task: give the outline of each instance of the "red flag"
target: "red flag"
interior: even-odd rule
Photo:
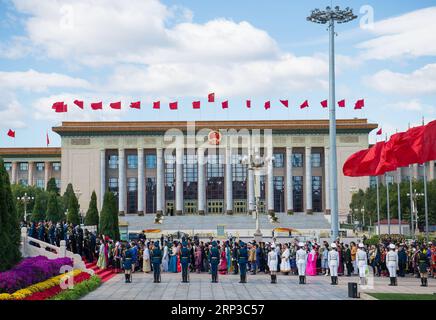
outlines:
[[[223,109],[227,109],[228,107],[228,101],[227,100],[222,102],[222,107]]]
[[[74,104],[78,106],[79,108],[84,109],[84,102],[79,100],[74,100]]]
[[[306,100],[300,105],[300,109],[302,109],[308,107],[309,107],[308,100]]]
[[[433,160],[436,160],[436,120],[434,120],[426,125],[423,134],[421,151],[419,152],[420,158],[420,162],[422,163]],[[411,147],[414,148],[414,146]]]
[[[381,135],[382,133],[382,128],[380,128],[376,133],[376,135]]]
[[[7,133],[8,136],[14,138],[15,138],[15,131],[14,131],[10,129],[9,129]]]
[[[280,100],[281,103],[286,107],[288,107],[288,100]]]
[[[169,105],[170,110],[177,110],[178,108],[178,102],[170,102]]]
[[[338,106],[342,108],[346,107],[345,106],[345,99],[338,101]]]
[[[270,109],[271,106],[270,101],[266,101],[264,105],[265,110]]]
[[[378,165],[380,161],[381,154],[385,145],[385,141],[382,141],[377,143],[370,148],[359,151],[355,153],[348,157],[343,166],[343,172],[345,176],[359,177],[360,176],[371,176],[376,175],[375,173]]]
[[[120,101],[118,102],[110,103],[110,107],[113,109],[119,109],[117,110],[121,109],[121,103]]]
[[[52,109],[53,109],[58,113],[67,112],[67,105],[62,102],[55,102],[54,104],[53,102]]]
[[[49,136],[47,132],[46,135],[46,142],[47,148],[50,143]]]
[[[103,108],[102,102],[97,102],[95,103],[91,103],[91,108],[94,110],[98,110]]]
[[[131,102],[130,107],[130,108],[139,109],[140,109],[140,105],[141,105],[140,101],[136,101],[138,102]]]
[[[328,100],[324,100],[320,102],[320,103],[323,108],[327,108],[328,106]]]
[[[215,94],[213,93],[209,93],[208,96],[208,102],[214,102],[215,100]]]
[[[155,101],[157,102],[153,102],[153,109],[160,109],[160,101]]]
[[[193,107],[193,109],[200,109],[200,101],[193,101],[192,105]]]
[[[364,106],[364,99],[361,99],[356,101],[354,109],[362,109]]]
[[[246,106],[247,108],[251,108],[251,100],[246,100]]]

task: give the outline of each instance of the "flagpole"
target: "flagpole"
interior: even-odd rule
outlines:
[[[401,236],[402,232],[401,227],[402,227],[401,218],[401,199],[400,190],[401,172],[401,168],[398,168],[397,171],[397,197],[398,215],[398,219],[399,233]]]
[[[379,176],[376,176],[376,192],[377,208],[377,212],[378,230],[378,234],[380,237],[380,202],[379,185]]]
[[[429,234],[428,215],[428,207],[427,188],[427,179],[426,168],[426,164],[424,161],[423,166],[423,172],[424,180],[423,178],[424,188],[424,199],[425,215],[425,219],[426,237],[426,241],[428,244],[429,238]],[[422,117],[422,124],[424,127],[424,117]]]
[[[385,175],[386,190],[387,196],[387,213],[388,231],[389,236],[391,233],[390,208],[389,188],[388,175],[386,172]],[[387,140],[387,134],[385,134],[385,143]]]
[[[412,165],[409,164],[409,187],[410,203],[411,221],[411,230],[413,238],[415,237],[414,222],[414,214],[413,195],[412,176]]]

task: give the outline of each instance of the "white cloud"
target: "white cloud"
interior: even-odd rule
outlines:
[[[385,69],[378,72],[372,76],[365,78],[364,80],[368,85],[381,92],[387,93],[415,95],[424,94],[436,94],[436,64],[429,64],[410,73],[402,73],[394,72]]]
[[[363,49],[362,57],[365,59],[389,59],[403,57],[411,57],[432,56],[436,56],[436,43],[434,33],[436,29],[436,7],[429,7],[404,14],[400,16],[386,19],[375,23],[373,29],[368,29],[376,35],[376,38],[360,43],[357,47]]]
[[[19,102],[14,98],[7,95],[1,95],[4,97],[0,103],[0,128],[7,129],[11,129],[22,128],[26,127],[25,120],[25,113],[23,108]]]
[[[89,87],[89,83],[85,80],[78,78],[74,78],[64,75],[56,73],[42,73],[31,69],[23,72],[19,71],[15,72],[6,72],[0,71],[0,87],[3,89],[12,89],[34,91],[40,92],[52,88],[68,87],[73,88],[84,88]]]

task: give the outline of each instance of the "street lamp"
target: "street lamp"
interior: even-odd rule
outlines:
[[[82,193],[79,188],[78,190],[78,188],[74,190],[74,193],[78,201],[79,201],[79,199]],[[83,223],[83,210],[79,209],[80,217],[80,221],[82,225]]]
[[[417,201],[418,197],[423,197],[424,195],[424,193],[417,193],[417,191],[415,188],[412,194],[408,193],[407,192],[407,196],[411,197],[412,201],[411,216],[415,215],[414,216],[415,224],[415,235],[417,235],[419,231],[418,226],[418,218]]]
[[[337,239],[339,231],[338,210],[337,164],[336,135],[335,97],[335,69],[334,46],[334,23],[345,23],[358,18],[348,6],[343,11],[337,6],[333,9],[327,6],[325,10],[314,9],[307,18],[308,21],[321,24],[329,24],[328,28],[329,32],[329,101],[329,123],[330,157],[330,190],[331,218],[331,233],[332,239]]]
[[[29,196],[28,197],[27,192],[23,194],[25,195],[21,197],[17,197],[18,202],[19,201],[22,201],[24,205],[24,221],[27,222],[27,203],[32,200],[34,200],[34,198],[33,196]]]
[[[362,231],[364,231],[365,225],[365,210],[364,205],[361,210],[362,216]]]

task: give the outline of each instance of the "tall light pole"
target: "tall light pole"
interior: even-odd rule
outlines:
[[[336,131],[335,98],[335,69],[334,46],[334,27],[335,21],[338,23],[345,23],[358,18],[348,6],[343,11],[337,6],[333,9],[330,7],[326,7],[326,10],[313,9],[307,20],[313,22],[321,24],[328,24],[329,36],[329,98],[328,102],[329,106],[329,123],[330,169],[330,189],[329,191],[331,211],[331,234],[332,240],[336,240],[339,232],[338,205],[337,169]]]
[[[412,200],[412,206],[411,210],[412,212],[412,216],[415,215],[415,226],[414,230],[415,234],[419,232],[418,221],[418,212],[417,201],[418,197],[422,197],[426,195],[423,193],[417,193],[417,191],[415,188],[414,191],[412,193],[408,193],[407,196],[410,196]]]
[[[34,197],[32,196],[28,196],[26,191],[26,193],[21,197],[17,197],[18,202],[19,201],[22,201],[24,205],[24,221],[27,222],[27,203],[34,199]]]

